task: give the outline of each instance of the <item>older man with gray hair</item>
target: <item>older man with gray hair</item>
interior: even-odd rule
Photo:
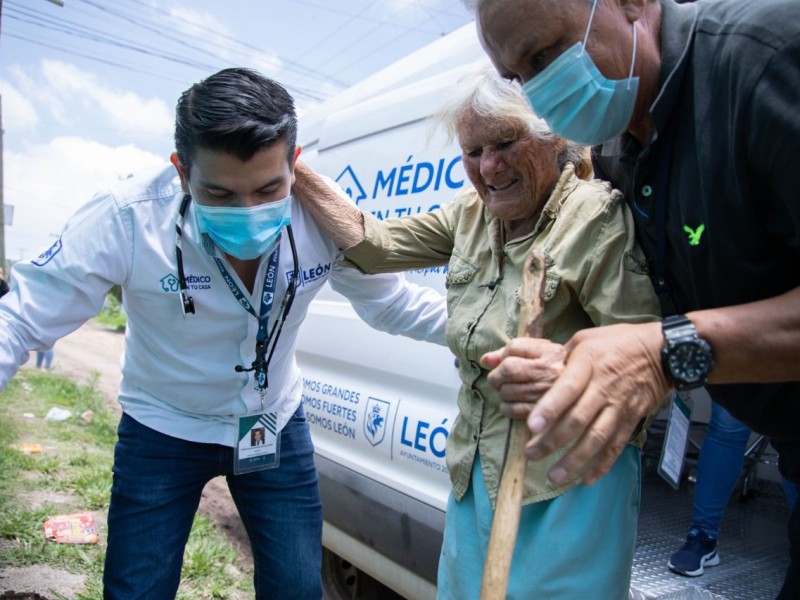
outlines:
[[[706,384],[713,399],[754,430],[766,434],[780,454],[780,472],[795,485],[800,479],[800,265],[800,200],[792,174],[800,147],[800,4],[793,0],[732,0],[683,4],[670,0],[475,0],[464,2],[476,11],[480,40],[500,74],[521,81],[532,108],[560,135],[593,147],[595,173],[623,191],[636,220],[637,238],[648,257],[651,276],[666,316],[661,324],[615,325],[578,332],[566,345],[569,361],[561,377],[531,409],[527,422],[533,434],[527,452],[536,461],[573,442],[573,448],[549,470],[556,483],[585,468],[584,481],[591,484],[609,470],[636,424],[656,409],[663,393],[672,387],[683,391]],[[507,403],[532,401],[521,392],[529,372],[516,361],[513,368],[501,362],[490,377]],[[791,563],[779,599],[800,598],[800,514],[795,508],[790,521]],[[536,357],[536,341],[510,345],[503,356]]]

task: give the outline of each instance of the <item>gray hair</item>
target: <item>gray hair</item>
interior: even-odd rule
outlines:
[[[559,139],[550,129],[544,120],[535,115],[531,109],[519,83],[503,79],[491,65],[484,65],[477,72],[466,75],[457,82],[453,93],[446,103],[437,111],[433,118],[433,125],[443,128],[449,143],[458,137],[458,127],[462,117],[470,112],[499,124],[526,130],[533,139],[545,142],[554,141]],[[579,164],[583,156],[583,148],[579,145],[565,140],[566,148],[558,157],[559,168],[563,169],[568,163]],[[476,2],[481,0],[464,0]]]

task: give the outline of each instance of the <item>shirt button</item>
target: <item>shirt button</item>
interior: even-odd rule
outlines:
[[[653,190],[652,190],[651,186],[647,185],[646,185],[642,188],[641,192],[644,197],[648,197],[652,195]]]

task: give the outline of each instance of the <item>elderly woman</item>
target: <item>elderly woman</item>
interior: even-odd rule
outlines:
[[[464,167],[472,186],[459,192],[451,203],[434,212],[381,221],[342,200],[306,167],[298,166],[295,193],[359,269],[371,273],[447,265],[448,345],[459,361],[462,384],[458,396],[459,414],[447,441],[446,458],[452,482],[439,570],[439,598],[462,600],[477,598],[506,444],[508,421],[499,410],[499,396],[486,379],[491,366],[482,364],[483,354],[505,346],[517,334],[522,270],[526,257],[534,250],[544,253],[547,271],[543,330],[553,349],[541,362],[542,385],[531,386],[531,400],[535,400],[563,369],[563,344],[578,330],[604,324],[658,319],[658,306],[640,251],[635,244],[631,218],[620,194],[601,181],[583,181],[575,173],[582,163],[582,149],[554,135],[532,114],[519,87],[486,70],[462,83],[440,114],[442,125],[461,145]],[[530,599],[627,598],[635,543],[640,493],[640,433],[624,451],[608,475],[589,488],[580,483],[580,475],[555,485],[546,474],[563,452],[527,466],[521,518],[508,589],[508,598]],[[326,202],[310,203],[326,195]]]

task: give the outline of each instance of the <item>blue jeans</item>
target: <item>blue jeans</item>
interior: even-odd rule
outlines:
[[[692,525],[699,528],[712,538],[718,537],[720,522],[731,495],[735,488],[743,466],[744,455],[751,432],[748,427],[733,417],[727,410],[712,401],[711,408],[711,417],[697,463],[697,480],[694,498],[694,510]],[[783,484],[790,510],[793,509],[797,496],[796,487],[784,478]]]
[[[748,427],[737,420],[726,410],[712,401],[711,408],[711,417],[697,463],[697,479],[694,498],[694,510],[692,525],[699,528],[711,537],[718,538],[720,521],[743,468],[744,454],[751,431]]]
[[[44,351],[36,351],[36,367],[41,368],[50,369],[52,365],[52,361],[54,356],[54,349],[49,349]]]
[[[150,599],[164,600],[174,598],[179,584],[184,550],[204,486],[213,477],[224,475],[249,537],[254,558],[255,598],[319,600],[322,596],[320,575],[322,516],[317,474],[313,460],[313,444],[301,406],[281,433],[280,464],[278,468],[239,475],[233,475],[233,449],[226,446],[191,442],[160,434],[124,414],[120,422],[113,469],[114,473],[108,521],[108,540],[104,576],[104,598],[113,600]]]

